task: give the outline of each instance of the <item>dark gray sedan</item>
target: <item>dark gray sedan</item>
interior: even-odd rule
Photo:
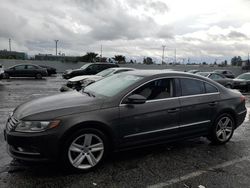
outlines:
[[[19,64],[4,70],[4,77],[8,79],[8,78],[13,77],[33,77],[38,79],[42,79],[42,77],[44,77],[48,75],[48,73],[46,69],[41,67],[37,65],[31,64]]]
[[[248,72],[246,73],[244,73],[240,75],[234,79],[233,78],[234,88],[237,89],[248,92],[249,90],[250,92],[250,73]]]
[[[229,90],[217,83],[207,78],[191,74],[171,71],[171,72],[139,70],[114,75],[103,79],[88,86],[81,92],[73,91],[33,100],[18,106],[10,116],[7,122],[5,133],[9,154],[14,158],[22,160],[42,161],[47,160],[61,161],[62,165],[72,170],[87,171],[97,167],[111,151],[143,146],[147,145],[205,136],[215,144],[224,144],[230,140],[234,131],[244,120],[246,115],[245,98],[240,92]]]
[[[207,77],[215,81],[228,88],[233,88],[233,80],[221,74],[213,72],[200,72],[196,73],[196,74]]]

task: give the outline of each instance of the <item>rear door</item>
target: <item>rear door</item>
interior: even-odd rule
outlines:
[[[35,77],[37,72],[37,69],[39,69],[35,66],[31,65],[27,65],[26,68],[27,76],[31,77]]]
[[[179,81],[181,87],[180,100],[181,109],[180,114],[181,123],[180,124],[180,134],[184,136],[199,135],[206,134],[211,123],[212,117],[212,113],[214,109],[217,105],[219,100],[219,93],[215,86],[213,86],[209,83],[198,79],[188,78],[180,78]]]
[[[140,87],[125,97],[120,106],[120,131],[123,142],[124,145],[137,144],[147,141],[152,141],[164,139],[168,138],[172,139],[178,136],[179,119],[180,119],[179,115],[180,105],[179,100],[176,96],[175,87],[175,79],[169,78],[160,79],[154,80]],[[147,98],[146,103],[142,104],[126,104],[127,97],[133,94],[138,94],[143,96]]]

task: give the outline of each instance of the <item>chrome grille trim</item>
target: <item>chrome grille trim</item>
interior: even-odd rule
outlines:
[[[10,131],[16,128],[16,127],[19,122],[19,120],[18,120],[12,116],[10,116],[7,121],[7,125],[6,126],[8,131]]]

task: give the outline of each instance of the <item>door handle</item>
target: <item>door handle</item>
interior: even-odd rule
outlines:
[[[213,106],[217,105],[218,102],[214,102],[216,101],[209,103],[209,106]]]
[[[181,109],[177,108],[173,108],[175,109],[170,109],[169,108],[168,113],[175,113],[179,111]]]

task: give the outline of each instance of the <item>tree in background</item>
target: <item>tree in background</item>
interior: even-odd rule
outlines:
[[[143,59],[143,64],[153,64],[154,63],[151,57],[147,57]]]
[[[234,66],[241,66],[242,64],[242,60],[240,56],[236,56],[232,58],[231,61],[231,65]]]
[[[122,55],[116,55],[111,59],[113,59],[120,64],[122,64],[126,63],[126,57]]]
[[[80,56],[78,59],[78,61],[85,62],[96,62],[96,57],[97,59],[98,54],[93,52],[87,52],[84,56]]]

